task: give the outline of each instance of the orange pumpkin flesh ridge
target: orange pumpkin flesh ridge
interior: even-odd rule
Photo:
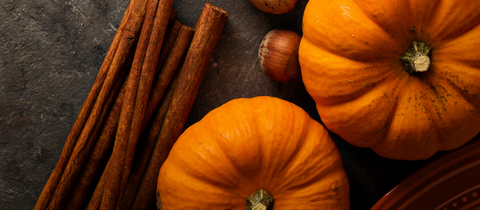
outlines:
[[[209,113],[200,121],[185,130],[173,147],[159,174],[157,191],[162,210],[173,209],[246,209],[246,198],[254,192],[263,188],[275,198],[274,209],[349,209],[349,187],[347,175],[344,169],[339,151],[324,127],[313,119],[299,107],[289,102],[271,97],[263,96],[249,99],[235,99],[217,108]]]
[[[317,109],[325,126],[351,144],[360,147],[368,147],[381,156],[392,159],[415,160],[429,158],[438,151],[451,150],[464,144],[480,133],[480,1],[446,0],[441,1],[397,0],[378,1],[374,0],[359,1],[349,0],[309,0],[305,10],[303,20],[303,35],[299,49],[299,59],[304,83],[308,92],[316,102]],[[430,47],[430,65],[427,71],[409,74],[404,68],[401,59],[415,41],[423,42]]]

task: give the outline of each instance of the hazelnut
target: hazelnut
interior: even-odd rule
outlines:
[[[299,34],[293,31],[284,29],[274,29],[265,35],[260,46],[258,54],[260,65],[265,74],[275,80],[281,82],[288,82],[293,80],[300,79],[301,75],[300,66],[298,59],[298,49],[301,38]]]

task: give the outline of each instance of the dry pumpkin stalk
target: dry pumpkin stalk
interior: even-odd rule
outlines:
[[[133,204],[136,195],[142,179],[159,132],[165,116],[168,105],[172,97],[173,92],[178,76],[174,79],[170,78],[177,72],[178,75],[177,69],[186,52],[191,40],[193,33],[193,29],[177,21],[181,27],[177,37],[173,44],[172,49],[169,53],[164,64],[161,68],[158,76],[154,82],[150,96],[150,100],[147,106],[147,111],[152,109],[151,114],[146,115],[144,119],[144,125],[146,125],[150,115],[152,115],[157,107],[157,112],[150,125],[147,130],[144,131],[146,138],[142,138],[141,147],[137,149],[137,158],[135,158],[132,170],[128,182],[122,209],[130,209]],[[160,103],[159,108],[157,105]],[[162,102],[159,101],[161,98]]]
[[[158,177],[158,172],[173,144],[181,133],[189,114],[202,79],[214,49],[219,40],[228,15],[224,10],[210,3],[206,3],[200,16],[194,28],[195,32],[186,56],[185,61],[180,73],[178,84],[174,91],[172,100],[167,112],[159,137],[157,141],[149,163],[136,197],[132,209],[146,209],[155,207],[155,199],[156,181]]]
[[[115,78],[116,73],[125,66],[125,61],[132,48],[140,29],[134,25],[128,24],[131,20],[134,13],[133,4],[133,0],[127,9],[124,17],[117,32],[98,74],[97,78],[88,95],[74,124],[68,136],[60,157],[55,168],[40,195],[34,208],[36,210],[42,210],[47,208],[51,200],[55,190],[62,176],[76,144],[81,134],[85,133],[83,138],[87,138],[91,134],[97,120],[101,113],[102,108],[106,102],[106,96],[113,86],[112,82]]]

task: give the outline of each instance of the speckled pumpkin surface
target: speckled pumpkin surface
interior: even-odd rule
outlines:
[[[480,132],[480,1],[446,0],[433,1],[415,0],[356,1],[352,0],[311,0],[306,7],[303,19],[303,37],[300,45],[299,56],[303,78],[307,90],[314,99],[320,116],[326,127],[353,145],[360,147],[370,147],[378,154],[386,158],[412,160],[425,159],[440,151],[451,150],[466,143]],[[423,59],[404,60],[416,50],[421,51]],[[411,72],[412,66],[420,70]]]

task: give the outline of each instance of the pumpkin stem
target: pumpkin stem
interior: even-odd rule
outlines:
[[[247,197],[246,202],[246,210],[272,210],[275,199],[274,198],[269,192],[262,188],[253,193]]]
[[[427,45],[423,42],[413,41],[412,45],[408,51],[403,55],[401,59],[404,66],[404,69],[409,73],[420,72],[424,72],[428,70],[430,65],[430,60],[429,56],[431,49],[431,47]]]

